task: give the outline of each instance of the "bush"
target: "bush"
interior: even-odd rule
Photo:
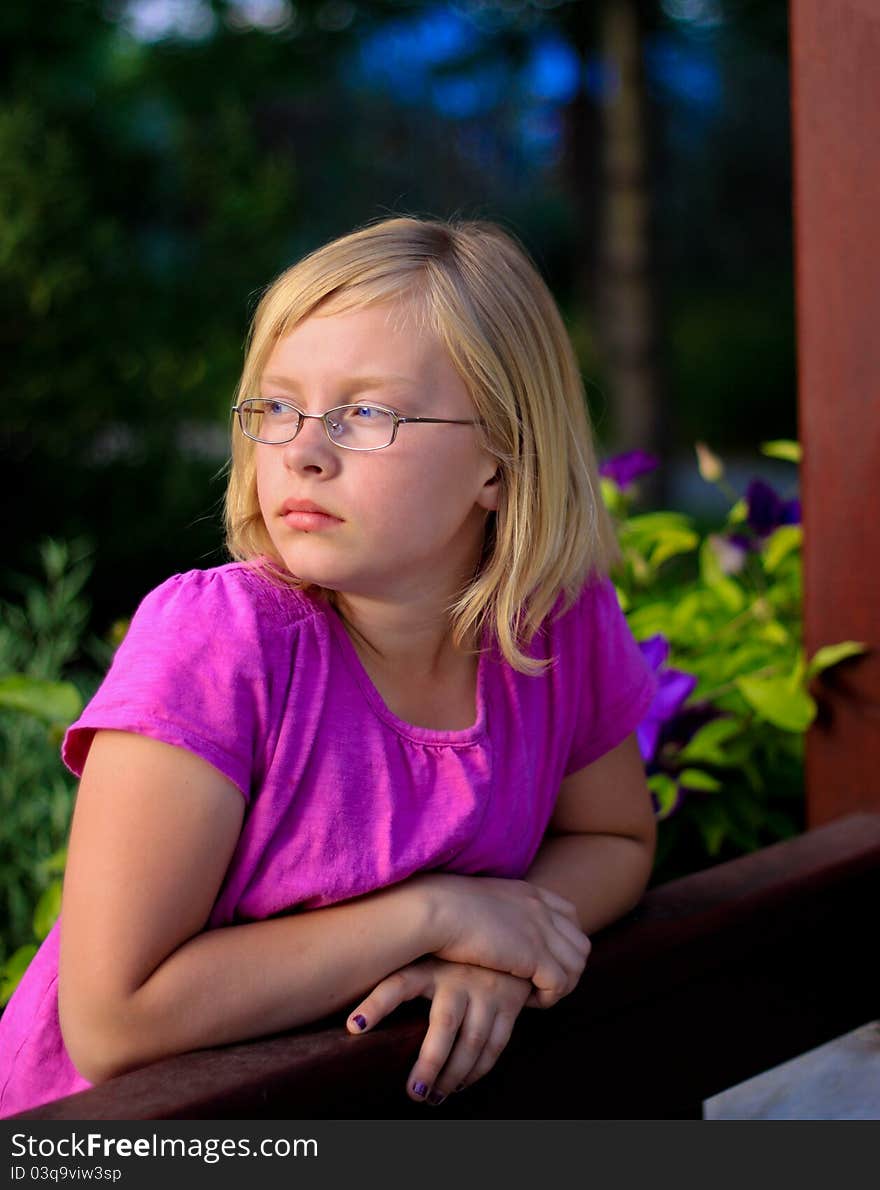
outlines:
[[[90,609],[80,593],[91,572],[90,545],[82,539],[68,545],[47,538],[40,550],[44,574],[42,582],[18,578],[24,596],[20,606],[0,600],[0,903],[3,907],[0,935],[0,1004],[6,1003],[39,942],[49,932],[59,912],[66,843],[75,792],[75,781],[59,761],[59,746],[65,730],[95,691],[112,656],[112,646],[95,638],[83,639]]]
[[[732,503],[723,527],[701,536],[690,517],[670,510],[633,515],[637,479],[660,465],[656,457],[633,451],[610,460],[601,467],[604,499],[616,522],[624,559],[612,576],[631,629],[661,683],[655,701],[637,731],[660,826],[653,882],[658,883],[799,833],[804,827],[803,740],[817,710],[808,686],[817,673],[866,650],[860,641],[827,645],[807,660],[803,650],[800,503],[783,499],[760,479],[753,480],[742,498],[725,483],[723,462],[700,443],[697,447],[698,465],[704,480],[718,485]],[[797,463],[801,456],[797,442],[764,443],[763,454]]]
[[[653,882],[658,883],[796,834],[804,829],[803,739],[817,712],[808,686],[817,673],[866,650],[861,642],[830,643],[806,659],[802,641],[801,527],[799,501],[782,499],[762,480],[753,480],[743,498],[726,488],[722,461],[698,443],[698,464],[703,478],[725,490],[732,503],[723,527],[700,535],[690,517],[670,510],[633,515],[637,479],[660,464],[655,457],[632,451],[602,465],[603,497],[617,524],[624,560],[612,575],[623,611],[646,659],[659,676],[658,694],[636,731],[660,828]],[[62,544],[48,539],[41,548],[45,583],[23,580],[24,607],[0,603],[0,896],[7,912],[0,944],[0,1004],[5,1004],[58,914],[75,782],[60,762],[59,746],[65,730],[99,686],[126,624],[115,625],[109,640],[82,640],[89,610],[80,593],[91,571],[88,543]],[[764,443],[764,454],[799,461],[796,442]],[[86,659],[91,668],[75,670],[72,663]]]

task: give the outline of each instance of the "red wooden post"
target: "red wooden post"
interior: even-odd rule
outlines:
[[[821,711],[806,741],[807,823],[812,827],[856,810],[880,810],[880,152],[880,4],[873,0],[789,0],[790,29],[800,436],[804,453],[801,477],[804,528],[805,642],[808,657],[820,646],[846,639],[862,640],[873,650],[816,680],[813,686]]]

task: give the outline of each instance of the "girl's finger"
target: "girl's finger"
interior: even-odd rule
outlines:
[[[497,1003],[482,997],[471,997],[467,1004],[455,1044],[444,1065],[434,1081],[432,1092],[446,1096],[467,1080],[491,1040],[497,1016]]]
[[[570,918],[560,913],[554,912],[553,917],[555,926],[585,957],[589,954],[591,947],[591,941],[578,924],[572,922]]]
[[[567,978],[568,990],[572,990],[582,974],[591,946],[585,936],[586,948],[574,944],[566,937],[558,933],[547,940],[547,948],[559,964],[564,968]]]
[[[347,1019],[346,1025],[349,1032],[357,1034],[370,1029],[402,1003],[426,994],[433,986],[433,974],[429,965],[413,964],[391,974],[381,981],[373,991],[357,1005]]]
[[[510,1040],[518,1014],[514,1012],[501,1010],[496,1014],[491,1026],[488,1038],[475,1063],[466,1074],[452,1082],[452,1090],[461,1090],[471,1085],[490,1071],[495,1065],[500,1055]],[[442,1082],[446,1084],[446,1072],[443,1073]]]
[[[545,1006],[539,1001],[537,989],[533,989],[526,1001],[524,1007],[529,1008],[542,1008]]]
[[[429,1015],[429,1025],[418,1056],[407,1083],[407,1092],[410,1098],[418,1102],[425,1102],[429,1097],[439,1075],[450,1055],[466,1011],[468,996],[464,989],[442,985],[435,992]]]
[[[564,944],[560,941],[546,947],[545,952],[539,960],[531,979],[532,983],[543,993],[544,1000],[548,1003],[555,1003],[572,988],[572,964],[560,962],[553,950],[562,948]]]
[[[558,928],[545,939],[545,953],[532,976],[532,981],[542,994],[542,1005],[548,1007],[573,990],[580,978],[592,945],[587,936],[560,916],[554,914],[554,923]]]
[[[523,1007],[528,1008],[547,1009],[554,1006],[562,998],[555,993],[543,990],[533,986],[533,989],[524,1003]]]
[[[535,1007],[541,1009],[547,1009],[556,1005],[562,997],[555,992],[542,989],[536,987],[526,1002],[526,1007]]]
[[[562,913],[577,925],[578,923],[577,909],[573,902],[561,895],[537,885],[532,885],[534,889],[545,903],[552,909]]]

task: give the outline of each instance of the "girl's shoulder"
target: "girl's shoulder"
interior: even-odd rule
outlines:
[[[288,689],[292,660],[302,643],[299,625],[307,625],[313,613],[307,597],[297,591],[275,591],[250,565],[233,563],[174,574],[146,593],[134,611],[98,689],[62,741],[62,760],[77,777],[81,776],[91,740],[98,728],[131,731],[183,746],[210,760],[248,796],[253,741],[272,717],[272,699]]]
[[[318,609],[317,602],[304,592],[277,586],[256,566],[241,562],[231,562],[214,567],[175,573],[147,593],[135,613],[140,621],[157,617],[218,631],[234,626],[240,630],[249,621],[265,630],[275,626],[283,628],[313,617]]]
[[[595,572],[590,574],[571,595],[564,590],[559,592],[549,612],[542,623],[542,629],[552,636],[563,637],[572,633],[580,634],[598,629],[610,619],[615,619],[622,614],[615,587],[610,577]]]
[[[595,685],[611,697],[619,690],[628,691],[653,675],[649,649],[643,649],[634,636],[622,607],[615,584],[610,576],[593,573],[585,581],[570,601],[561,593],[548,620],[552,620],[551,635],[554,650],[557,655],[569,661],[568,672],[576,680],[587,673]]]

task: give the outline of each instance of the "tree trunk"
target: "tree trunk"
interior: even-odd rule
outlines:
[[[656,453],[668,463],[671,431],[668,403],[661,400],[663,383],[661,376],[647,131],[648,115],[642,60],[643,20],[638,0],[603,0],[599,12],[599,40],[603,69],[607,73],[601,104],[601,150],[596,293],[596,317],[605,369],[615,449],[621,451],[639,449]],[[664,467],[639,484],[648,503],[661,503],[665,501]]]

